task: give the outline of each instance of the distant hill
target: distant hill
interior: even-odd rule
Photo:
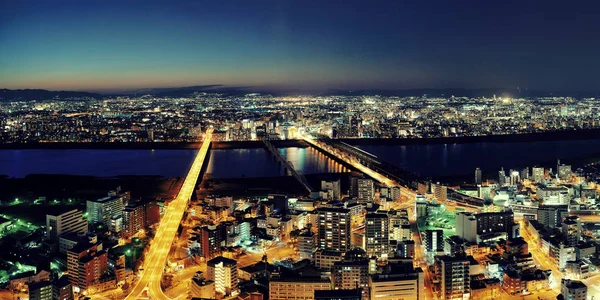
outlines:
[[[76,91],[52,91],[41,89],[19,89],[15,90],[5,89],[0,89],[0,101],[20,101],[41,100],[45,100],[58,99],[67,100],[71,99],[75,100],[83,98],[89,98],[100,99],[104,97],[99,94],[86,92]]]
[[[446,88],[438,89],[425,88],[421,89],[406,89],[396,90],[374,89],[352,90],[329,90],[318,94],[323,95],[330,95],[365,96],[373,95],[406,97],[413,96],[421,96],[426,95],[429,97],[448,97],[452,96],[459,97],[489,97],[496,95],[499,97],[505,95],[513,97],[538,97],[567,96],[579,98],[580,97],[600,97],[600,92],[563,91],[557,91],[553,92],[549,91],[516,89],[496,88],[467,89],[461,88]]]
[[[560,96],[569,96],[577,98],[590,97],[600,97],[600,92],[591,92],[569,91],[553,92],[534,90],[524,90],[495,88],[473,89],[452,88],[434,89],[372,89],[350,90],[335,89],[325,90],[282,90],[244,86],[226,86],[218,84],[212,85],[202,85],[182,87],[152,88],[134,90],[115,93],[97,93],[78,91],[52,91],[40,89],[22,89],[16,90],[0,89],[0,101],[19,101],[60,99],[65,100],[79,100],[88,98],[99,99],[118,96],[133,96],[152,95],[156,97],[174,98],[195,96],[201,93],[217,93],[229,96],[239,96],[251,93],[270,94],[275,96],[286,95],[316,95],[325,96],[329,95],[352,96],[372,96],[377,95],[406,97],[410,96],[447,97],[453,96],[458,97],[490,97],[495,95],[499,97],[507,95],[513,97],[537,97]]]

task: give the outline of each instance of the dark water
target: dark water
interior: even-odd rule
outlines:
[[[551,162],[559,158],[565,161],[600,153],[600,139],[595,140],[494,143],[411,145],[366,145],[361,148],[378,156],[382,159],[424,176],[442,176],[471,175],[476,167],[481,168],[484,173],[498,171],[502,166],[506,169]],[[167,177],[185,176],[197,150],[99,150],[95,149],[73,150],[37,150],[0,150],[0,175],[7,175],[11,177],[23,177],[28,174],[56,174],[89,175],[105,177],[121,175],[159,175]],[[283,167],[264,147],[252,149],[212,149],[208,170],[214,178],[264,177],[278,176],[285,174]],[[344,167],[312,148],[279,148],[278,151],[293,164],[296,169],[305,174],[336,172],[346,171]]]
[[[556,159],[568,161],[600,153],[600,139],[594,140],[547,141],[527,142],[451,144],[410,145],[361,145],[360,148],[377,156],[381,159],[423,176],[451,176],[472,174],[477,167],[481,168],[483,172],[498,171],[502,166],[508,173],[508,169],[547,163],[555,164]]]
[[[106,177],[121,175],[161,175],[167,177],[185,176],[197,150],[119,150],[79,149],[58,150],[50,149],[33,149],[31,150],[0,150],[0,175],[7,175],[11,177],[23,177],[29,174],[54,174],[87,175]]]
[[[95,149],[73,150],[60,150],[37,149],[33,150],[0,150],[0,175],[7,175],[11,177],[23,177],[29,174],[55,174],[88,175],[106,177],[121,175],[158,175],[168,177],[185,176],[197,151],[195,150],[100,150]],[[220,149],[212,150],[207,173],[212,173],[213,178],[266,177],[285,175],[284,169],[266,149],[258,148],[254,149]],[[296,169],[305,174],[340,172],[345,170],[342,166],[312,148],[281,148],[280,153],[290,161]]]
[[[276,159],[264,148],[257,148],[253,149],[216,149],[211,151],[211,157],[207,172],[212,174],[213,178],[266,177],[278,176],[286,174],[283,165],[278,163]],[[341,172],[345,170],[342,165],[330,159],[321,153],[312,148],[293,148],[282,148],[278,149],[282,156],[292,163],[295,169],[304,174],[328,173]]]

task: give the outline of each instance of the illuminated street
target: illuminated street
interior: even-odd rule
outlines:
[[[150,245],[150,248],[144,260],[142,274],[126,299],[138,299],[146,289],[152,299],[168,299],[162,289],[160,284],[169,252],[176,236],[177,231],[182,219],[190,198],[193,193],[211,142],[212,129],[208,129],[201,147],[177,196],[167,207],[158,227],[156,234]]]

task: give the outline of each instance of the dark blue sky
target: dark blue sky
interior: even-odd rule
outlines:
[[[600,90],[600,3],[595,1],[272,1],[19,1],[0,0],[0,87],[90,90],[216,84],[274,87],[282,89],[369,88],[399,89],[429,87],[435,88],[456,87],[468,88],[507,87],[553,90]]]

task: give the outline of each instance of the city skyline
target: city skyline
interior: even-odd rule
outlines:
[[[572,4],[503,2],[497,5],[487,3],[469,2],[456,5],[439,1],[434,3],[383,2],[372,4],[357,2],[317,2],[201,3],[180,1],[172,4],[158,2],[122,3],[61,1],[49,3],[4,3],[0,23],[0,86],[4,88],[43,88],[53,90],[118,91],[130,89],[215,84],[284,90],[455,88],[511,88],[553,90],[597,90],[598,79],[594,72],[599,66],[595,56],[598,41],[593,37],[599,28],[595,20],[600,8],[596,3]]]

